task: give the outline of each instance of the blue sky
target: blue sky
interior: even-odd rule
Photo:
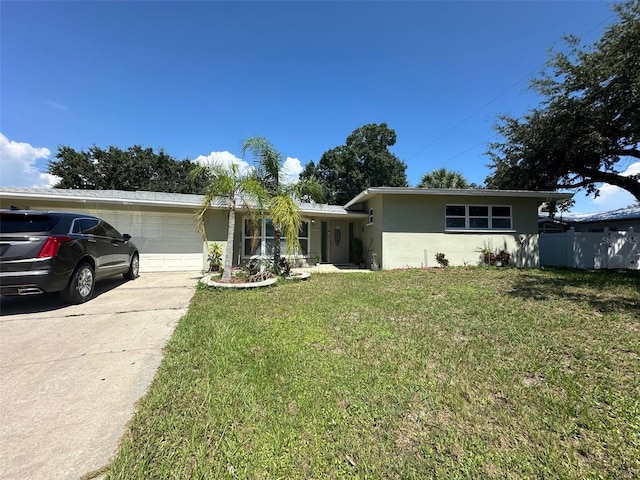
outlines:
[[[488,173],[487,143],[497,139],[492,128],[498,114],[520,115],[540,102],[527,83],[542,68],[551,46],[561,50],[563,34],[576,34],[591,45],[615,19],[608,1],[324,2],[216,2],[200,1],[32,2],[3,0],[0,4],[1,37],[0,78],[0,186],[45,186],[49,180],[43,173],[60,144],[80,150],[93,146],[126,148],[136,144],[163,150],[178,159],[239,157],[241,140],[254,135],[266,136],[288,160],[292,172],[336,146],[343,144],[348,135],[363,124],[386,122],[398,135],[392,152],[408,164],[407,179],[414,186],[423,174],[440,167],[461,171],[469,180],[481,184]],[[598,201],[579,198],[575,213],[626,207],[634,198],[609,187]],[[633,171],[640,163],[622,165]]]

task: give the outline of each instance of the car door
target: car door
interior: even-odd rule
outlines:
[[[116,230],[105,222],[94,218],[84,218],[75,221],[81,225],[79,229],[85,243],[87,252],[94,258],[95,262],[96,278],[105,277],[122,272],[129,259],[127,249],[121,236]]]
[[[98,242],[102,244],[102,250],[106,253],[101,263],[105,271],[105,275],[121,273],[128,269],[129,261],[129,249],[124,238],[116,229],[106,222],[101,220],[97,228],[98,234],[96,234]]]

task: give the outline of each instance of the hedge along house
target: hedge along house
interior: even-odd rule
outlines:
[[[539,267],[538,226],[538,207],[543,202],[560,201],[573,197],[569,193],[521,191],[400,188],[381,187],[365,190],[344,206],[349,211],[358,211],[367,215],[366,223],[361,228],[360,234],[370,261],[374,252],[378,263],[382,269],[409,268],[437,266],[435,255],[443,252],[450,265],[477,265],[482,259],[481,248],[496,252],[503,250],[509,253],[514,264],[519,267]]]
[[[228,208],[224,198],[212,204],[205,220],[205,240],[201,235],[195,219],[195,211],[202,203],[203,197],[199,195],[176,194],[159,192],[140,192],[105,190],[15,188],[1,187],[0,192],[0,208],[7,209],[13,206],[23,209],[73,211],[94,215],[104,219],[123,233],[128,233],[140,251],[140,272],[167,271],[204,271],[208,269],[207,254],[209,246],[214,242],[219,243],[225,252],[227,233]],[[318,260],[329,263],[349,263],[349,244],[359,226],[364,223],[365,213],[349,212],[342,207],[319,204],[300,204],[304,222],[300,234],[300,249],[293,258],[297,266],[315,264]],[[233,265],[239,265],[253,258],[261,256],[270,257],[270,249],[273,243],[273,232],[269,218],[261,220],[256,242],[252,242],[252,229],[248,227],[249,212],[237,208]],[[283,243],[281,251],[285,254],[287,248]]]
[[[293,256],[294,266],[314,265],[317,261],[336,264],[350,264],[350,244],[355,237],[363,240],[365,259],[370,267],[373,252],[382,269],[436,266],[435,253],[443,252],[452,265],[478,264],[481,256],[477,249],[506,250],[519,267],[535,267],[539,265],[538,232],[538,205],[543,202],[570,198],[572,194],[520,191],[426,189],[380,187],[365,190],[343,207],[320,204],[300,204],[303,217],[303,225],[300,232],[300,250]],[[211,205],[205,220],[205,239],[201,235],[195,220],[195,212],[203,200],[203,196],[154,192],[138,192],[103,190],[76,190],[2,187],[0,191],[0,208],[6,209],[12,206],[37,210],[55,210],[84,212],[104,218],[121,232],[130,234],[140,251],[140,272],[165,271],[207,271],[207,250],[213,242],[219,243],[225,252],[227,233],[227,205],[223,199]],[[248,221],[249,213],[238,208],[234,241],[234,265],[240,265],[253,258],[262,256],[269,257],[273,243],[273,231],[268,217],[261,220],[255,242]],[[281,252],[288,251],[283,243]]]

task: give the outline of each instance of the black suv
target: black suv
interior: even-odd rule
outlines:
[[[128,234],[121,234],[105,221],[90,215],[79,213],[20,210],[0,210],[0,295],[28,295],[46,292],[59,292],[64,299],[72,303],[83,303],[92,297],[96,280],[121,274],[128,280],[134,280],[139,274],[139,253]]]

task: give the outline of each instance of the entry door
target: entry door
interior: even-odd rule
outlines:
[[[328,236],[328,240],[330,245],[330,262],[334,264],[349,264],[349,229],[348,222],[344,221],[330,221],[330,231]]]

